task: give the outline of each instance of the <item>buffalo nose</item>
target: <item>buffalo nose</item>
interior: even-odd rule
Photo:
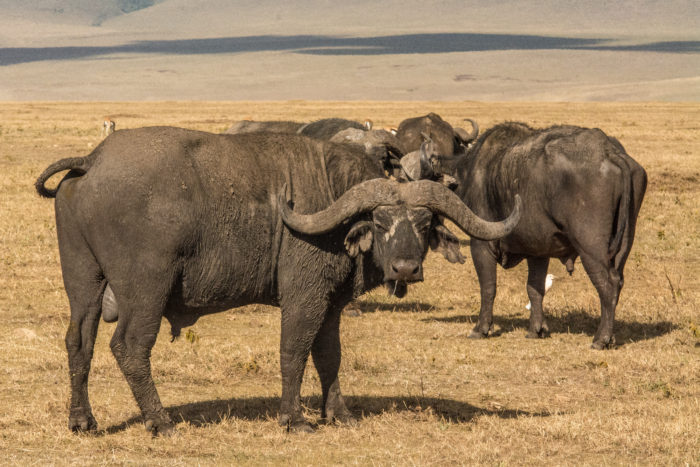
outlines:
[[[391,262],[391,278],[389,279],[408,282],[423,281],[421,262],[417,260],[407,259],[396,259]]]

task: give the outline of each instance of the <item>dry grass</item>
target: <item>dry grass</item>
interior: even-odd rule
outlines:
[[[169,103],[3,103],[0,107],[0,300],[4,333],[0,341],[0,450],[3,463],[24,464],[369,464],[700,464],[700,160],[700,104],[519,104],[359,102]],[[220,132],[238,118],[308,120],[324,116],[371,117],[377,125],[395,125],[405,117],[436,111],[456,125],[464,117],[476,118],[483,128],[504,120],[520,120],[536,126],[564,123],[598,127],[620,139],[630,154],[646,167],[650,181],[615,323],[619,348],[602,352],[588,349],[599,318],[597,295],[581,268],[556,284],[544,301],[553,337],[537,341],[525,339],[526,313],[525,268],[500,273],[495,316],[500,336],[479,342],[465,338],[478,312],[478,287],[472,265],[452,265],[430,253],[426,265],[426,282],[412,287],[404,301],[390,299],[379,289],[360,298],[361,317],[345,317],[341,326],[344,357],[340,376],[350,407],[361,420],[356,427],[321,426],[315,435],[287,435],[276,424],[280,385],[278,349],[279,311],[270,307],[250,306],[205,318],[190,329],[198,339],[182,338],[171,344],[163,331],[153,352],[153,372],[164,404],[179,423],[176,437],[156,440],[146,435],[135,403],[107,345],[113,325],[101,323],[91,378],[92,407],[102,431],[96,436],[77,436],[67,432],[68,377],[63,337],[69,313],[60,275],[52,203],[38,198],[32,185],[39,172],[57,158],[86,154],[98,141],[102,115],[112,115],[119,128],[165,124]],[[309,367],[302,390],[309,418],[317,419],[320,388],[315,372]],[[565,277],[563,266],[552,263],[551,271]]]

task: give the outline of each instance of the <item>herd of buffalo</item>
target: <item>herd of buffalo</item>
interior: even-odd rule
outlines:
[[[492,327],[497,265],[510,269],[525,258],[528,266],[527,292],[532,306],[527,337],[545,337],[548,329],[541,305],[550,257],[562,260],[570,274],[578,257],[600,297],[601,320],[592,344],[598,350],[614,345],[613,321],[623,279],[623,270],[634,239],[635,225],[646,187],[646,173],[616,139],[599,130],[565,125],[536,130],[522,123],[502,123],[480,134],[476,122],[469,119],[471,131],[454,127],[434,113],[404,120],[396,130],[373,129],[371,124],[335,118],[308,123],[239,121],[222,135],[165,126],[115,131],[87,156],[58,160],[41,173],[35,185],[39,195],[54,199],[58,241],[64,284],[72,312],[66,337],[71,385],[69,429],[88,432],[97,428],[88,397],[88,377],[99,320],[117,323],[110,346],[139,406],[147,429],[154,434],[171,433],[174,424],[162,405],[151,374],[150,357],[163,317],[169,321],[173,338],[204,315],[254,303],[281,307],[280,357],[282,388],[279,422],[289,430],[310,431],[312,427],[302,414],[299,386],[310,353],[322,385],[322,417],[343,422],[354,420],[341,395],[338,374],[341,358],[339,327],[342,308],[362,293],[383,284],[390,294],[403,298],[410,283],[424,280],[423,261],[430,247],[451,262],[464,262],[457,237],[445,226],[445,219],[471,237],[470,248],[481,291],[480,319],[469,337],[486,338]],[[51,175],[68,170],[55,190],[44,186]]]

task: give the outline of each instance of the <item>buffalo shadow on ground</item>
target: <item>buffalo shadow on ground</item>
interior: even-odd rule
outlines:
[[[700,41],[677,41],[653,42],[634,45],[616,45],[606,38],[580,38],[514,34],[450,33],[423,33],[384,36],[352,37],[321,35],[263,35],[253,36],[141,41],[109,46],[0,47],[0,66],[49,60],[78,60],[98,57],[102,59],[119,54],[150,54],[185,55],[228,54],[273,51],[314,55],[349,56],[391,55],[520,50],[576,50],[652,52],[669,53],[700,53]]]
[[[550,333],[583,333],[589,336],[594,336],[600,321],[600,314],[590,314],[585,308],[570,308],[560,312],[558,316],[552,316],[545,311],[545,317]],[[676,324],[668,321],[661,321],[646,323],[641,323],[615,318],[614,331],[617,346],[663,336],[680,327]],[[527,329],[529,325],[529,318],[521,315],[499,316],[494,312],[494,323],[496,330],[491,336],[496,337],[504,333],[511,332],[517,329]],[[428,322],[435,321],[449,323],[463,323],[470,327],[478,322],[478,314],[443,317],[426,318],[421,321]]]
[[[379,311],[405,312],[410,313],[414,313],[429,312],[435,310],[435,305],[428,303],[416,301],[405,301],[389,303],[390,302],[372,302],[354,301],[347,305],[344,310],[346,315],[358,311],[362,313],[371,313]]]
[[[411,396],[344,396],[347,406],[361,425],[363,419],[387,413],[402,412],[411,412],[417,414],[433,414],[447,422],[458,424],[468,423],[481,416],[493,416],[503,419],[514,419],[520,417],[547,417],[551,415],[549,411],[533,412],[515,409],[491,409],[478,407],[465,402],[442,398]],[[219,423],[230,418],[257,421],[255,420],[277,419],[280,403],[280,397],[253,397],[249,398],[237,398],[202,401],[167,407],[166,410],[175,423],[186,422],[194,426],[202,426]],[[123,422],[98,431],[98,435],[114,434],[127,429],[132,425],[142,423],[141,415],[130,418]],[[321,406],[321,396],[315,395],[302,398],[302,404],[306,409],[307,414],[319,415],[317,408]],[[326,423],[322,419],[320,423]]]

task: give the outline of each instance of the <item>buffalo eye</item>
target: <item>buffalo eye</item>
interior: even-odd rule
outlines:
[[[428,222],[426,223],[419,223],[415,224],[414,223],[416,232],[420,233],[421,234],[425,234],[430,229],[431,225],[432,224]]]
[[[373,218],[374,225],[378,232],[385,233],[390,230],[394,220],[389,213],[379,211],[379,212],[375,211]]]
[[[433,217],[432,212],[427,209],[417,209],[409,213],[409,218],[412,222],[417,233],[424,234],[429,231],[432,224]]]
[[[375,222],[375,228],[379,231],[383,233],[389,231],[389,228],[382,224],[378,223]]]

